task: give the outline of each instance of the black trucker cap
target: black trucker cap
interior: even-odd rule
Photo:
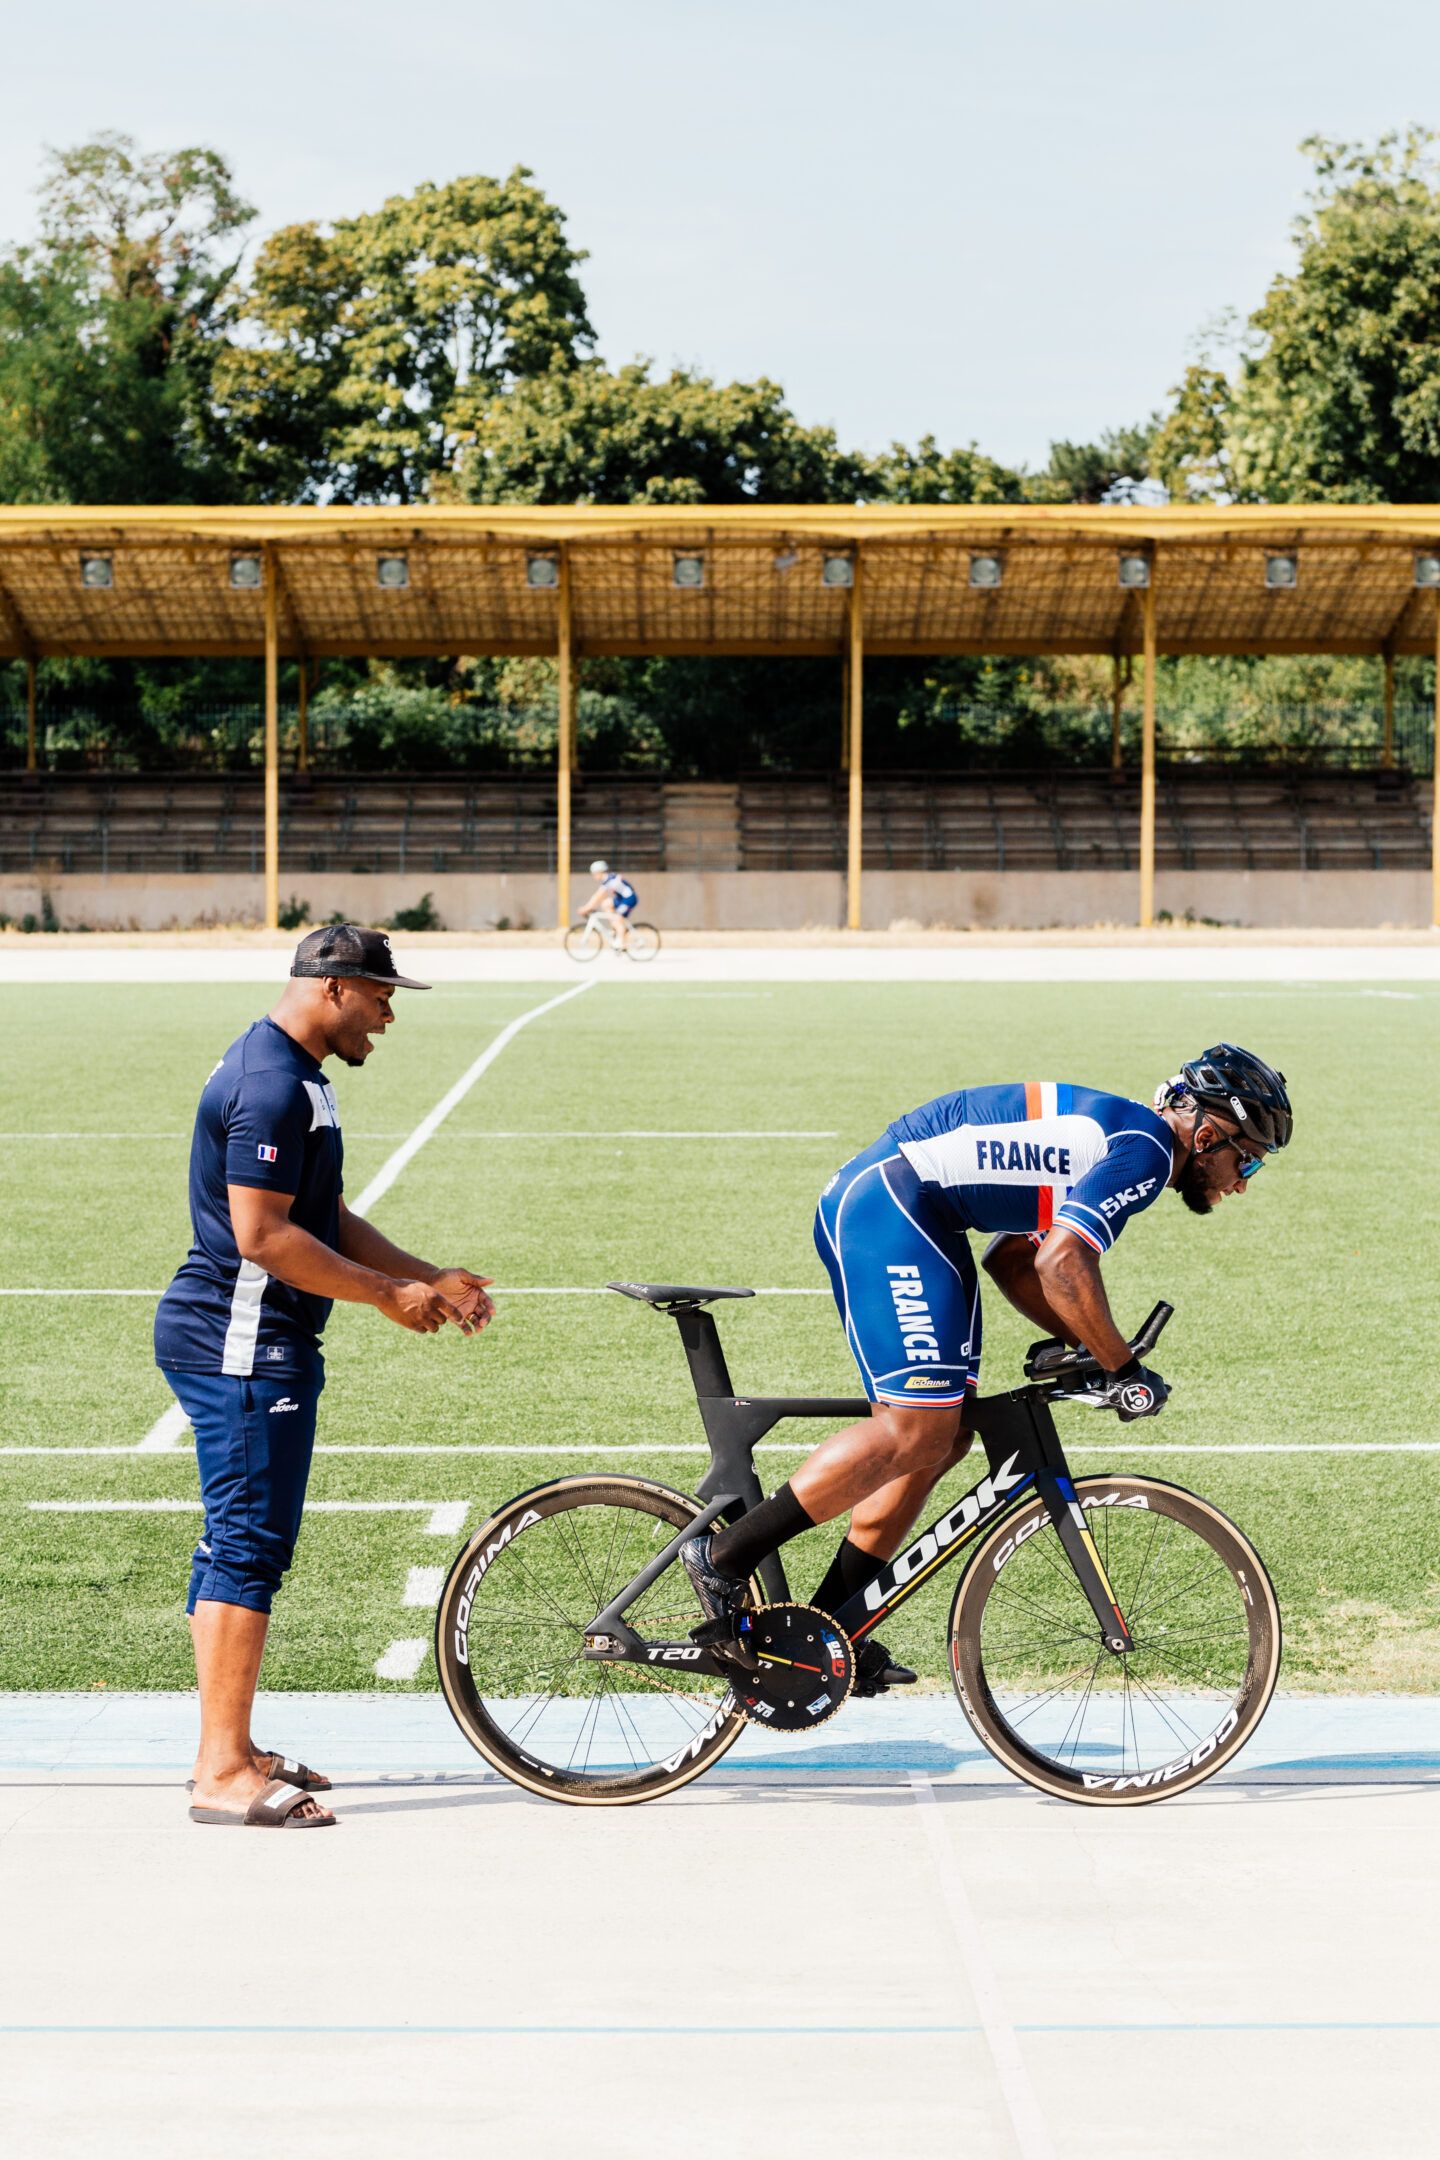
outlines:
[[[398,987],[428,990],[431,985],[398,974],[389,938],[384,932],[352,924],[326,925],[307,934],[298,944],[290,973],[292,977],[360,977]]]

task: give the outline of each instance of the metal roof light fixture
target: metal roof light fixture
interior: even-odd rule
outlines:
[[[251,553],[231,554],[229,562],[229,589],[240,591],[259,590],[262,584],[262,561],[259,554]]]
[[[828,553],[823,557],[821,573],[821,586],[834,589],[851,589],[854,583],[854,558],[848,553]]]
[[[408,589],[410,581],[407,555],[401,554],[386,554],[377,557],[376,576],[377,586],[384,590],[395,591]]]
[[[968,584],[972,589],[991,590],[999,588],[1003,578],[1003,561],[998,553],[972,553],[969,558]]]
[[[1118,585],[1126,590],[1143,590],[1149,588],[1151,581],[1151,559],[1146,553],[1121,553],[1118,559]]]
[[[560,582],[560,563],[558,555],[553,553],[532,553],[527,556],[526,569],[526,583],[528,590],[543,591],[557,590]]]
[[[1421,588],[1440,588],[1440,553],[1429,551],[1417,551],[1414,557],[1414,586]]]
[[[702,552],[675,552],[672,557],[672,583],[675,588],[690,590],[703,588],[705,581],[705,558]]]
[[[80,558],[80,581],[82,588],[89,590],[107,590],[112,588],[114,583],[113,558],[107,554],[82,554]]]
[[[1298,556],[1294,551],[1280,552],[1267,552],[1265,566],[1265,588],[1272,591],[1293,590],[1298,586]]]

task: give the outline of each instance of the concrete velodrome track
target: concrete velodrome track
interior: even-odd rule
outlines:
[[[194,1705],[184,1696],[7,1697],[0,1720],[0,1890],[8,1952],[0,1979],[0,2071],[11,2150],[52,2160],[238,2160],[275,2141],[323,2160],[464,2149],[530,2160],[756,2152],[803,2160],[879,2151],[976,2160],[1271,2156],[1379,2160],[1433,2154],[1440,2093],[1440,1702],[1282,1698],[1237,1766],[1189,1798],[1113,1815],[1046,1801],[1010,1780],[971,1743],[948,1696],[856,1705],[787,1755],[772,1736],[749,1734],[709,1777],[668,1801],[630,1810],[573,1810],[530,1799],[483,1770],[434,1697],[263,1697],[257,1729],[334,1771],[340,1827],[308,1840],[202,1834],[184,1813]]]

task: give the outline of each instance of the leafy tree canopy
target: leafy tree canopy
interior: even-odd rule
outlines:
[[[215,371],[220,423],[239,445],[238,462],[248,489],[263,499],[415,501],[451,465],[479,407],[532,376],[575,365],[594,340],[576,270],[584,255],[568,246],[563,215],[518,165],[504,182],[477,175],[392,198],[378,211],[322,226],[297,224],[272,235],[259,254],[239,338],[227,346]]]
[[[710,503],[856,501],[867,491],[867,464],[840,451],[832,429],[800,425],[778,386],[769,380],[723,385],[681,369],[653,382],[646,364],[635,362],[613,373],[592,361],[578,366],[554,365],[480,408],[459,465],[459,491],[472,501],[547,503]]]
[[[0,499],[182,502],[225,496],[231,483],[208,421],[209,373],[239,259],[234,239],[255,214],[236,192],[226,161],[206,148],[142,157],[129,137],[108,131],[73,150],[52,154],[42,187],[40,240],[0,256]]]

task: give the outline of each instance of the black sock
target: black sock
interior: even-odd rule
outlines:
[[[780,1545],[813,1526],[813,1520],[793,1493],[788,1481],[771,1497],[763,1500],[732,1526],[715,1534],[711,1550],[711,1563],[717,1572],[745,1580],[752,1576],[759,1563]]]
[[[841,1604],[861,1590],[878,1574],[884,1563],[881,1559],[858,1548],[847,1536],[841,1542],[824,1577],[808,1601],[833,1616]]]

